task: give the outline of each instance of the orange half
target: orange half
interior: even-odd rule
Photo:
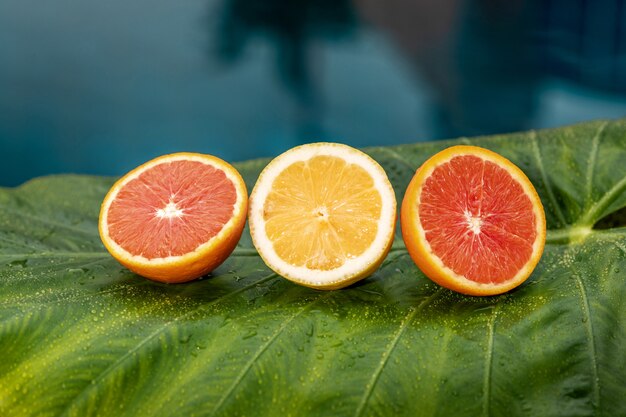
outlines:
[[[396,202],[393,189],[382,167],[368,155],[349,146],[335,143],[312,143],[291,149],[270,162],[260,175],[250,197],[249,224],[254,245],[268,266],[282,276],[302,285],[320,289],[338,289],[366,277],[377,269],[387,254],[393,241],[396,216]]]
[[[517,287],[527,279],[541,258],[545,242],[546,227],[544,210],[536,190],[525,174],[509,160],[494,152],[476,146],[454,146],[438,153],[429,159],[419,168],[408,186],[401,208],[401,220],[402,234],[409,254],[420,269],[431,279],[442,286],[468,295],[493,295],[503,293]]]

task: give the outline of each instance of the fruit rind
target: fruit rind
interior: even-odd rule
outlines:
[[[116,260],[130,270],[142,276],[156,281],[170,283],[179,283],[192,280],[208,273],[224,262],[234,249],[239,241],[246,221],[247,207],[247,192],[244,181],[238,171],[231,165],[217,157],[210,155],[195,153],[181,152],[161,156],[151,160],[134,169],[115,182],[105,197],[101,206],[98,226],[102,242],[106,248]],[[107,223],[108,209],[122,187],[148,169],[160,164],[177,160],[197,161],[214,167],[223,171],[232,182],[236,190],[237,198],[232,216],[229,220],[215,236],[201,245],[194,251],[181,256],[172,256],[163,258],[151,259],[129,253],[113,240],[108,233]]]
[[[263,169],[251,194],[249,208],[249,222],[252,239],[259,254],[267,265],[278,274],[298,284],[317,289],[331,290],[345,287],[372,274],[381,264],[393,243],[397,206],[394,191],[383,168],[370,156],[347,145],[327,142],[318,142],[299,146],[291,149],[275,158]],[[386,220],[379,229],[372,245],[357,259],[348,261],[340,267],[329,271],[313,270],[288,264],[278,256],[266,234],[263,218],[263,208],[274,178],[288,166],[298,161],[305,161],[319,155],[337,156],[344,159],[349,163],[355,163],[362,166],[365,164],[377,171],[379,175],[372,176],[377,188],[381,194],[382,205],[381,218]]]
[[[496,295],[509,291],[524,282],[530,275],[540,260],[545,245],[546,225],[544,210],[537,192],[528,178],[519,168],[506,158],[488,149],[466,145],[458,145],[446,149],[438,153],[429,159],[417,170],[406,191],[401,208],[401,228],[404,241],[410,256],[423,273],[439,285],[464,294],[480,296]],[[443,264],[440,258],[433,254],[420,223],[418,215],[419,200],[424,182],[432,174],[436,167],[449,161],[456,156],[471,155],[496,163],[499,167],[504,167],[521,186],[526,194],[533,203],[533,209],[537,222],[536,227],[537,237],[533,245],[533,254],[528,262],[512,279],[500,284],[490,284],[478,283],[459,275]]]

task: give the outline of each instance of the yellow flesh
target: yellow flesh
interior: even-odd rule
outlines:
[[[343,159],[332,156],[316,156],[304,162],[298,162],[288,167],[277,176],[265,201],[264,208],[265,231],[278,256],[291,265],[320,270],[330,270],[340,267],[349,259],[360,256],[372,243],[376,237],[382,202],[381,197],[370,174],[358,165],[346,163]]]

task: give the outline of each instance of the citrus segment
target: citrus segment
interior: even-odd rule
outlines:
[[[532,184],[520,169],[503,157],[486,149],[470,146],[456,146],[438,153],[420,167],[409,185],[403,201],[401,216],[402,232],[409,254],[426,275],[441,285],[463,293],[475,295],[492,295],[507,291],[521,284],[530,274],[540,259],[545,241],[545,215],[539,198]]]
[[[236,246],[244,226],[247,206],[247,195],[243,181],[235,169],[224,161],[208,155],[180,153],[160,157],[145,164],[125,175],[111,188],[102,205],[99,225],[101,237],[109,252],[125,266],[143,276],[165,282],[181,282],[196,278],[209,272],[223,262]]]
[[[251,195],[249,216],[252,238],[257,249],[270,268],[287,278],[304,285],[324,289],[340,288],[367,276],[380,265],[393,240],[396,206],[393,190],[382,167],[367,155],[349,146],[329,143],[314,143],[295,148],[274,159],[262,172]]]

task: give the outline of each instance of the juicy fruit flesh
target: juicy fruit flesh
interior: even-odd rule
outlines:
[[[454,157],[448,162],[438,166],[424,183],[420,196],[419,218],[432,251],[442,262],[456,273],[478,283],[500,283],[513,278],[531,257],[537,234],[536,222],[532,203],[520,184],[504,169],[492,162],[470,155]]]
[[[161,163],[147,170],[121,188],[108,210],[107,215],[109,236],[125,250],[133,255],[139,255],[149,259],[162,258],[170,256],[180,256],[193,251],[199,246],[214,237],[232,217],[237,197],[235,186],[223,171],[210,165],[195,161],[182,160]]]
[[[360,256],[373,242],[377,234],[382,205],[380,193],[376,190],[373,179],[365,169],[334,156],[316,156],[308,160],[297,162],[289,166],[276,177],[264,204],[263,211],[266,233],[277,255],[289,264],[319,270],[330,270],[340,267],[348,260]]]

